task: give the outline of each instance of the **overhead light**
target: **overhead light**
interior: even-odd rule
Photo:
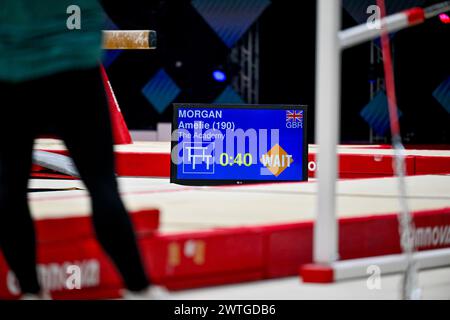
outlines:
[[[215,81],[220,82],[225,82],[227,79],[227,75],[221,70],[214,70],[212,75]]]

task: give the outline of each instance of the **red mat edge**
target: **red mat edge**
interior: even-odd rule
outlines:
[[[160,153],[130,152],[116,151],[116,171],[119,176],[162,177],[170,178],[170,153]],[[339,172],[341,178],[363,178],[393,176],[393,172],[392,165],[393,155],[347,154],[341,154],[339,157]],[[450,174],[450,157],[436,156],[427,156],[409,155],[405,157],[407,162],[406,169],[408,175],[431,174]],[[42,150],[45,151],[68,155],[68,151],[64,150],[53,151],[51,150]],[[315,162],[315,153],[309,153],[308,162]],[[309,170],[308,177],[315,177],[315,171]],[[35,165],[34,172],[38,172],[43,169]]]
[[[141,248],[150,272],[153,276],[159,272],[160,278],[156,277],[157,283],[165,284],[173,289],[181,289],[222,284],[287,276],[293,276],[297,274],[298,266],[312,262],[312,222],[300,222],[261,226],[224,229],[182,233],[166,235],[157,233],[153,235],[148,234],[139,236]],[[400,249],[398,241],[397,216],[393,213],[363,217],[342,218],[339,223],[341,228],[340,239],[341,253],[344,259],[377,255],[380,251],[384,254],[398,253]],[[216,265],[223,264],[223,271],[208,272],[206,264],[194,265],[188,258],[181,260],[178,268],[191,269],[191,272],[184,272],[181,276],[174,267],[170,273],[167,264],[167,250],[168,244],[188,241],[205,241],[205,255],[204,259],[215,260]],[[450,225],[450,207],[441,209],[420,211],[413,213],[418,227],[444,225]],[[240,268],[236,268],[236,262],[231,272],[226,262],[232,258],[241,259],[240,247],[228,243],[231,239],[239,243],[241,239],[247,239],[254,237],[254,245],[260,246],[260,250]],[[390,236],[374,237],[369,237],[368,229],[373,232],[375,223],[382,231],[389,232]],[[235,247],[236,251],[224,250],[209,252],[208,250],[214,238],[218,247],[228,246]],[[307,241],[300,243],[291,241],[284,232],[290,232],[297,236],[304,237]],[[118,285],[117,275],[110,271],[108,276],[111,283]],[[273,254],[279,258],[281,252],[287,260],[273,259]],[[5,296],[5,288],[0,288],[0,296]],[[355,242],[355,237],[363,237],[364,241]],[[252,259],[261,259],[253,265]],[[64,297],[63,293],[59,292],[57,297]],[[286,248],[286,243],[291,243],[290,247]],[[91,297],[95,296],[90,288]],[[372,240],[381,238],[381,242]],[[355,243],[363,246],[354,247]],[[104,289],[102,284],[98,289]],[[296,252],[301,254],[296,256]]]

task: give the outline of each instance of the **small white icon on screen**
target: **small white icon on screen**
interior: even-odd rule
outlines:
[[[191,143],[183,143],[183,173],[190,174],[214,174],[214,152],[215,146],[214,142],[195,142]]]

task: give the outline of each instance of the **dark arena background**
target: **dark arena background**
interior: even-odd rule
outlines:
[[[172,102],[225,103],[268,103],[308,104],[310,112],[309,141],[314,142],[314,73],[316,18],[316,1],[271,0],[231,1],[186,1],[129,0],[126,6],[113,1],[104,1],[104,6],[110,18],[112,28],[129,29],[153,29],[158,31],[158,50],[144,51],[105,51],[105,65],[127,123],[131,130],[155,130],[158,122],[171,122]],[[450,38],[450,26],[436,18],[427,23],[392,35],[394,63],[403,137],[406,144],[450,144],[450,119],[448,96],[438,97],[434,94],[439,86],[449,86],[449,64],[450,50],[446,40]],[[387,142],[387,105],[382,81],[383,71],[379,41],[372,41],[349,49],[343,52],[341,137],[342,143]],[[372,1],[343,0],[343,29],[364,22],[368,16],[361,9]],[[413,6],[433,4],[440,1],[420,0],[388,1],[388,13],[394,13]],[[385,113],[377,115],[380,121],[373,121],[370,108],[380,104],[385,105]],[[219,71],[227,79],[214,79],[214,71]]]
[[[304,311],[302,305],[281,303],[277,300],[450,300],[450,7],[450,0],[40,0],[0,0],[0,130],[4,138],[0,147],[0,300],[171,300],[140,305],[155,319],[241,318],[287,319]],[[385,313],[386,308],[370,305],[358,317],[374,310]],[[68,306],[61,314],[84,309]],[[344,308],[347,318],[352,306],[334,304]],[[315,312],[326,307],[311,303]]]

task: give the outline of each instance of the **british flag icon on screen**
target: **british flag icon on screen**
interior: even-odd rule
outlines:
[[[295,123],[297,128],[300,127],[300,128],[303,127],[303,110],[295,110],[289,111],[290,110],[286,111],[286,122],[289,123]]]

